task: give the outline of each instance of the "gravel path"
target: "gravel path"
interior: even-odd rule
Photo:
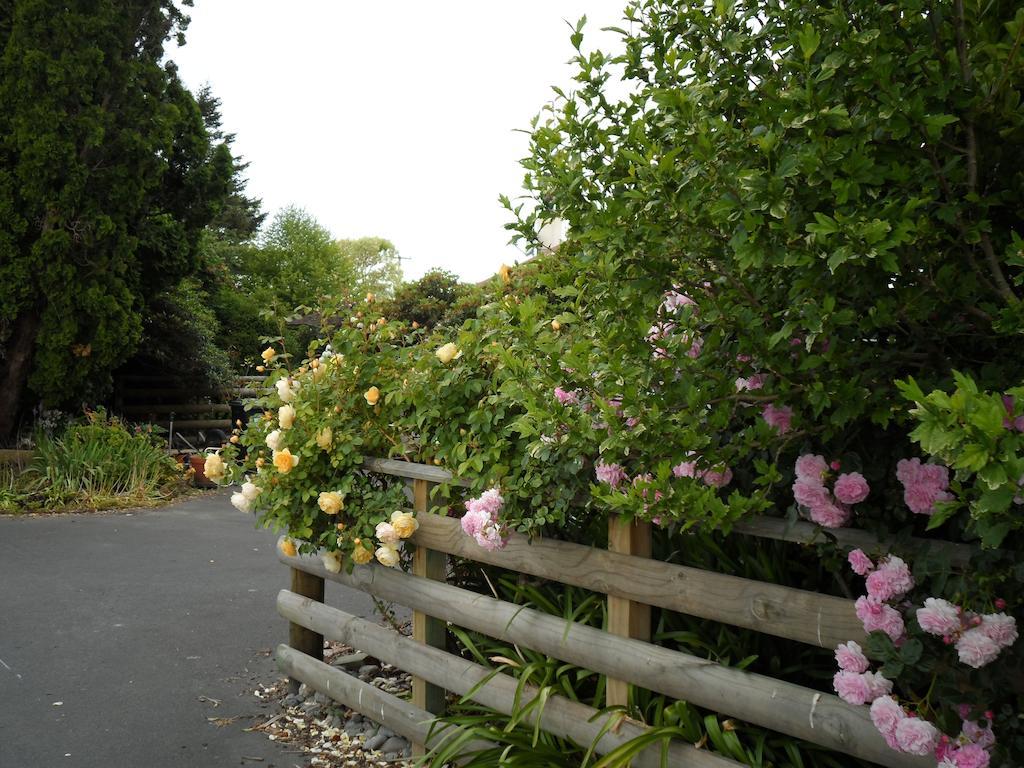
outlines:
[[[271,685],[279,677],[269,651],[288,636],[285,622],[276,615],[274,603],[278,590],[287,586],[287,570],[275,560],[273,533],[254,529],[253,518],[236,511],[222,492],[154,510],[109,514],[0,518],[0,768],[109,768],[116,766],[175,768],[249,765],[264,768],[290,768],[307,763],[303,756],[259,733],[242,730],[265,721],[277,704],[261,702],[252,692],[258,685]],[[349,612],[371,617],[373,605],[367,596],[329,583],[326,601]]]

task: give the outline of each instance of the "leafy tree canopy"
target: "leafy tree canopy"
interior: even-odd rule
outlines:
[[[179,79],[173,63],[164,62],[164,43],[173,36],[182,42],[187,19],[170,0],[101,1],[16,0],[0,29],[0,306],[0,343],[5,364],[0,385],[0,436],[12,430],[25,393],[53,403],[100,393],[110,384],[110,371],[131,354],[140,338],[143,312],[148,298],[195,270],[200,234],[217,213],[230,182],[232,158],[226,145],[211,143],[198,104]]]

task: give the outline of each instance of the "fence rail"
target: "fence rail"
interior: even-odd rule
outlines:
[[[934,762],[890,750],[870,721],[867,708],[851,706],[833,695],[765,675],[745,671],[650,643],[650,605],[821,647],[865,637],[850,600],[650,559],[649,531],[614,518],[609,522],[612,551],[551,539],[531,540],[513,533],[504,549],[489,553],[463,534],[458,520],[427,512],[432,487],[455,480],[437,466],[370,458],[365,468],[411,480],[419,529],[411,540],[414,550],[412,574],[373,564],[336,574],[326,571],[318,557],[277,555],[293,572],[293,590],[280,593],[277,610],[294,627],[292,646],[277,649],[280,669],[370,717],[379,716],[390,728],[425,746],[428,732],[416,728],[443,712],[444,690],[467,696],[494,710],[510,713],[517,681],[445,652],[446,624],[454,624],[608,676],[607,704],[626,704],[626,684],[657,692],[845,754],[893,768],[921,768]],[[608,595],[608,632],[444,583],[447,555],[465,558]],[[413,702],[387,701],[386,713],[379,695],[366,707],[351,684],[343,688],[337,673],[317,659],[325,636],[365,650],[413,674]],[[607,718],[623,718],[621,711],[606,713],[554,696],[539,713],[541,728],[587,748],[596,740],[596,753],[603,754],[646,731],[646,726],[626,718],[611,730]],[[414,609],[413,640],[323,605],[322,580],[329,580]],[[669,764],[725,768],[739,763],[674,740],[669,746]],[[803,541],[816,532],[754,523],[743,534]],[[655,744],[632,761],[636,766],[661,765],[661,746]],[[410,706],[422,720],[415,729],[402,718]]]

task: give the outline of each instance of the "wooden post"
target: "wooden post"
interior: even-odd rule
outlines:
[[[296,623],[289,623],[289,646],[317,660],[323,660],[323,636]],[[322,603],[324,599],[325,582],[323,578],[291,567],[291,591],[295,593]],[[300,681],[294,678],[289,678],[289,691],[294,694],[298,692],[300,685]]]
[[[441,649],[446,648],[446,623],[419,611],[413,611],[413,639],[418,642]],[[415,546],[413,557],[413,575],[440,581],[446,581],[447,558],[444,554],[421,546]],[[412,705],[437,715],[444,713],[445,703],[445,690],[429,683],[421,677],[412,676]],[[413,479],[413,507],[418,517],[428,514],[433,484],[424,479]],[[413,744],[413,756],[423,756],[427,749],[421,744]]]
[[[649,605],[610,595],[607,597],[608,633],[618,636],[648,641],[651,635],[651,610]],[[618,514],[609,517],[609,550],[617,553],[650,558],[652,551],[651,523],[636,521]],[[629,682],[609,678],[607,682],[606,706],[629,706]]]

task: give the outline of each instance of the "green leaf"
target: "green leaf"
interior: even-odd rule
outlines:
[[[821,43],[821,36],[814,28],[809,25],[805,25],[803,29],[798,33],[797,38],[805,61],[809,61]]]

